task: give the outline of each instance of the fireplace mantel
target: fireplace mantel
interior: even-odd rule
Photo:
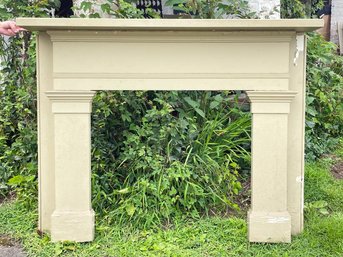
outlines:
[[[37,44],[39,181],[39,229],[50,232],[53,241],[69,240],[81,242],[94,240],[94,212],[91,206],[91,125],[90,121],[93,94],[98,90],[245,90],[251,103],[252,121],[252,202],[248,217],[248,237],[251,242],[291,242],[291,234],[299,234],[303,228],[303,197],[305,97],[305,63],[306,39],[304,32],[312,31],[324,25],[321,20],[239,20],[131,19],[91,19],[17,18],[17,24],[29,30],[39,31]]]

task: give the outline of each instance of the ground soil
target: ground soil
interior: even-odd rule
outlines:
[[[251,203],[251,178],[249,178],[246,180],[241,182],[242,188],[241,192],[240,193],[237,198],[239,198],[234,202],[237,202],[242,212],[247,212],[250,207]]]
[[[27,257],[19,243],[11,238],[5,235],[1,235],[0,233],[0,256],[3,257]]]
[[[343,179],[343,162],[342,160],[338,162],[331,168],[331,172],[333,176],[337,179]]]

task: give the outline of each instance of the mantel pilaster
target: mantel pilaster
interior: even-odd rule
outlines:
[[[86,241],[92,241],[94,237],[94,212],[91,206],[91,189],[90,185],[91,175],[91,123],[92,99],[95,93],[91,91],[47,91],[46,95],[50,101],[53,117],[53,146],[53,166],[55,177],[54,184],[55,208],[51,216],[51,236],[53,241],[67,240],[83,242]]]

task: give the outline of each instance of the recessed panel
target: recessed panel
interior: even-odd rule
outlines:
[[[289,43],[285,42],[233,43],[223,43],[219,42],[209,43],[185,42],[175,43],[152,43],[148,42],[144,43],[112,42],[54,42],[54,73],[113,74],[141,74],[143,79],[145,74],[153,75],[164,74],[194,74],[233,74],[237,73],[242,74],[269,74],[288,73],[289,69]]]

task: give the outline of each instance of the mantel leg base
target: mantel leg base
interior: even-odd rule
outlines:
[[[65,241],[88,242],[94,240],[94,227],[95,219],[94,210],[88,211],[73,212],[63,211],[56,211],[52,214],[51,221],[51,239],[53,242],[60,241]]]
[[[291,243],[291,218],[288,212],[258,212],[249,210],[248,215],[248,233],[249,241],[252,242],[281,243]]]

